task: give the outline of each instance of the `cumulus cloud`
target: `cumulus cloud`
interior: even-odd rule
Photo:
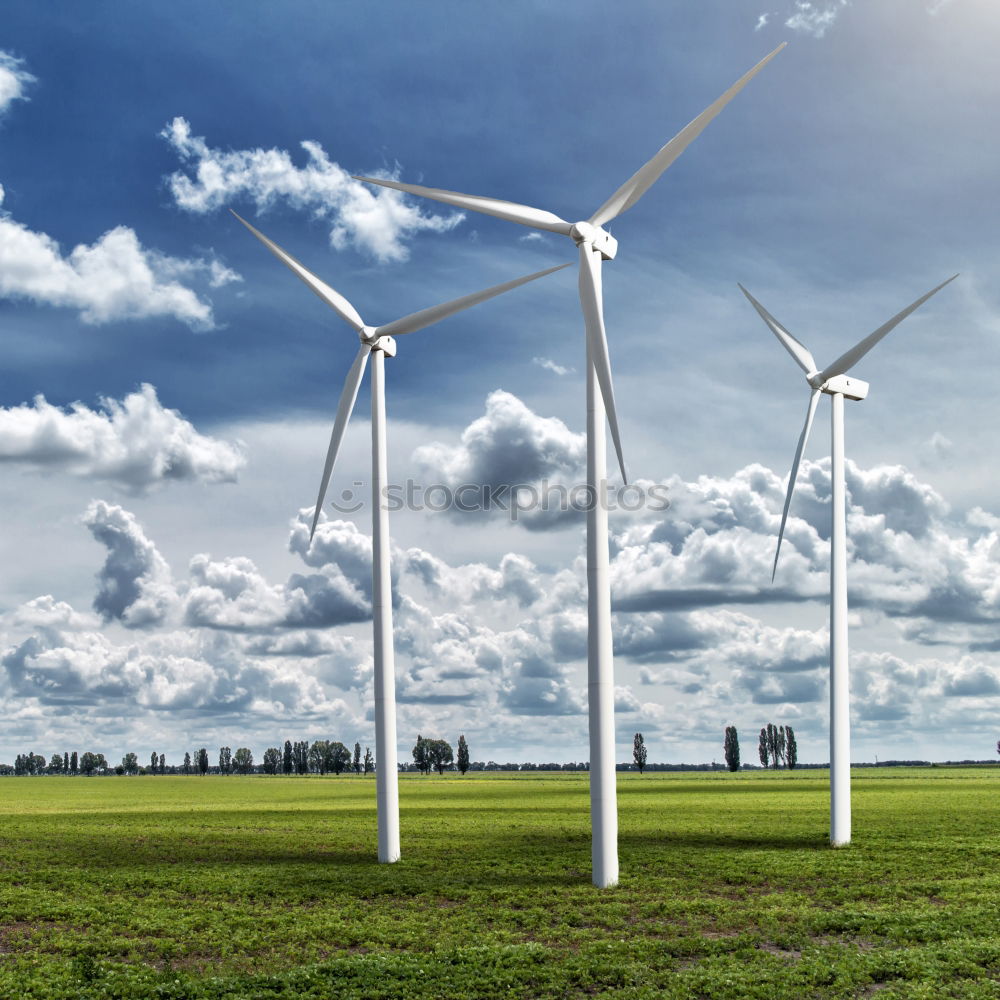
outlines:
[[[237,641],[227,636],[182,630],[148,638],[144,643],[116,644],[100,631],[51,631],[32,635],[6,651],[0,660],[10,686],[20,699],[33,699],[37,704],[62,710],[100,705],[108,712],[168,713],[173,719],[196,718],[256,717],[284,723],[290,717],[322,719],[351,715],[343,701],[328,696],[319,681],[281,660],[258,661],[247,657]]]
[[[318,569],[334,567],[370,600],[371,594],[372,564],[373,552],[371,536],[362,533],[353,522],[341,520],[330,520],[322,513],[317,525],[316,531],[311,540],[309,534],[312,523],[313,508],[305,508],[300,510],[291,524],[288,546],[290,552],[299,556],[306,565]]]
[[[848,4],[848,0],[830,0],[830,2],[820,2],[820,0],[796,0],[794,13],[785,20],[785,25],[793,30],[812,35],[817,38],[822,38],[836,20],[842,11]]]
[[[42,471],[60,471],[84,478],[111,483],[129,493],[140,494],[169,481],[234,482],[246,461],[241,447],[201,434],[176,411],[162,407],[154,387],[144,383],[139,390],[126,396],[124,400],[102,399],[97,410],[78,402],[65,409],[51,405],[39,394],[32,404],[0,409],[0,461]]]
[[[95,539],[107,548],[108,552],[104,565],[98,574],[99,587],[93,606],[105,622],[115,620],[131,628],[144,628],[163,624],[178,601],[172,581],[169,567],[154,545],[146,536],[132,514],[119,506],[98,500],[91,502],[82,521],[90,530]]]
[[[511,600],[524,609],[537,603],[544,594],[542,576],[532,562],[522,555],[511,553],[504,555],[496,569],[483,563],[470,563],[454,567],[419,548],[412,548],[401,554],[401,565],[434,593],[458,601],[484,601]]]
[[[4,113],[16,99],[26,99],[25,90],[29,84],[35,82],[36,78],[24,69],[24,61],[5,51],[0,51],[0,116]]]
[[[175,258],[142,246],[135,232],[126,226],[116,226],[90,245],[80,244],[64,256],[58,243],[45,233],[35,232],[0,211],[0,297],[30,299],[38,304],[79,310],[83,323],[92,324],[166,316],[172,317],[199,331],[215,327],[211,305],[176,279],[205,275],[214,288],[239,277],[213,258]]]
[[[532,483],[557,474],[578,472],[585,462],[586,450],[585,435],[572,433],[561,420],[537,416],[516,396],[499,389],[487,397],[485,414],[466,427],[461,436],[458,447],[436,443],[415,450],[414,458],[427,472],[450,486],[467,483],[492,485]]]
[[[485,414],[464,429],[457,444],[433,442],[416,449],[412,457],[423,473],[425,485],[440,484],[452,491],[456,501],[449,510],[450,515],[466,518],[473,513],[498,513],[509,518],[515,486],[537,488],[539,503],[529,503],[522,497],[517,522],[530,529],[541,530],[579,521],[578,514],[569,502],[569,490],[576,486],[584,468],[586,452],[585,435],[571,432],[560,419],[537,416],[518,397],[498,389],[487,397]]]
[[[393,189],[375,188],[353,179],[347,171],[329,159],[321,145],[311,140],[300,143],[306,155],[305,166],[296,167],[289,152],[280,149],[222,150],[210,147],[203,137],[193,135],[190,124],[182,117],[175,117],[160,133],[191,173],[177,171],[168,178],[168,185],[176,204],[186,211],[203,214],[238,200],[252,200],[259,214],[280,200],[330,224],[330,245],[339,250],[351,245],[381,261],[402,261],[409,255],[404,241],[422,231],[445,232],[454,228],[464,217],[460,212],[444,216],[428,214]]]
[[[670,480],[671,509],[661,518],[632,524],[612,537],[612,575],[615,606],[620,611],[680,610],[727,604],[756,604],[827,599],[829,565],[830,477],[828,460],[803,463],[789,519],[776,582],[769,581],[785,486],[774,472],[754,464],[728,477],[703,477],[692,483]],[[900,618],[925,618],[940,622],[993,622],[1000,616],[1000,534],[996,525],[982,517],[956,522],[940,495],[902,466],[879,466],[866,470],[847,462],[848,538],[852,606],[873,608]]]
[[[250,633],[287,629],[327,627],[366,620],[371,617],[371,604],[364,594],[335,567],[330,566],[328,572],[308,575],[292,574],[285,584],[270,585],[252,561],[244,556],[217,560],[201,553],[192,559],[189,567],[190,583],[185,602],[184,614],[187,625]]]

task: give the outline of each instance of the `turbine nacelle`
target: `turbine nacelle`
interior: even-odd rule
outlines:
[[[588,222],[582,221],[573,225],[569,234],[577,246],[586,243],[592,245],[594,249],[601,253],[603,260],[613,260],[617,253],[618,241],[602,228]]]
[[[378,328],[374,328],[366,326],[359,332],[359,338],[361,343],[369,347],[373,350],[380,350],[388,357],[395,357],[397,352],[397,347],[395,339],[390,336],[383,336],[378,333]]]
[[[823,372],[817,372],[806,378],[812,388],[831,395],[838,393],[849,399],[860,402],[866,398],[869,390],[869,383],[844,375],[839,375],[823,380]]]

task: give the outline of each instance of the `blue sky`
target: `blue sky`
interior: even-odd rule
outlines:
[[[790,43],[635,206],[613,224],[620,255],[604,269],[605,306],[627,457],[637,479],[669,487],[671,510],[612,518],[621,758],[640,729],[656,760],[718,759],[724,725],[751,734],[769,720],[796,725],[803,759],[826,760],[825,662],[828,408],[820,409],[775,588],[766,571],[806,394],[798,372],[735,288],[742,282],[825,362],[951,273],[963,275],[894,333],[854,373],[872,382],[871,398],[849,409],[855,758],[989,756],[997,737],[1000,523],[992,456],[1000,362],[995,233],[997,9],[987,0],[796,0],[556,5],[514,1],[489,10],[457,3],[88,5],[84,11],[12,1],[0,30],[0,315],[5,347],[0,409],[3,700],[9,720],[0,755],[70,745],[112,754],[247,742],[259,755],[278,739],[327,737],[372,744],[366,509],[345,520],[331,510],[313,549],[304,548],[299,510],[311,505],[340,385],[356,349],[353,333],[270,257],[226,211],[232,206],[346,295],[370,324],[576,257],[569,242],[428,202],[367,191],[347,175],[383,171],[407,181],[506,198],[582,219],[697,113],[782,40]],[[586,755],[581,524],[402,511],[395,519],[401,755],[418,732],[469,737],[474,757],[577,759]],[[392,477],[442,483],[581,479],[583,337],[572,268],[404,340],[388,369]],[[367,394],[363,389],[332,489],[367,479]]]

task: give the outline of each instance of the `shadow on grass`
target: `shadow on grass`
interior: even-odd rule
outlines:
[[[757,835],[739,831],[727,832],[668,832],[652,835],[646,832],[626,832],[619,835],[619,845],[628,847],[695,848],[718,850],[749,849],[764,851],[814,851],[830,848],[828,833],[823,832],[782,833],[778,832]]]

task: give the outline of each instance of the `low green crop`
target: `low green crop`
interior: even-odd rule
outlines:
[[[407,998],[749,998],[1000,998],[1000,769],[857,770],[854,777],[855,841],[847,850],[827,845],[828,790],[826,772],[619,775],[621,884],[604,892],[591,886],[587,775],[579,773],[401,777],[402,862],[388,867],[376,864],[374,782],[371,778],[170,777],[5,779],[0,789],[0,997],[69,998]]]

